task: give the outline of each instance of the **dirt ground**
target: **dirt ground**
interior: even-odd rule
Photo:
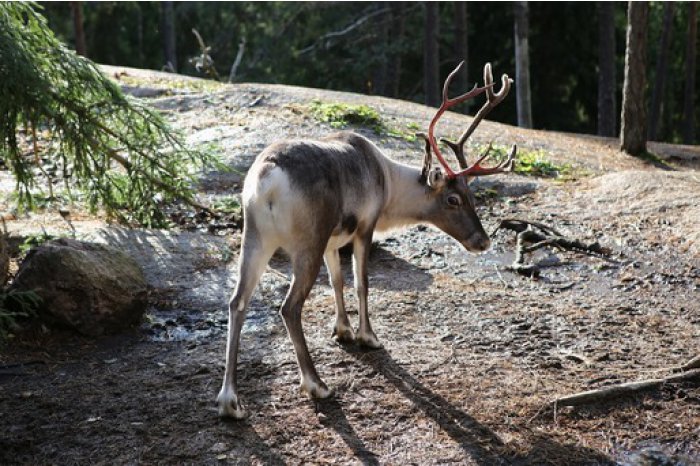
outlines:
[[[475,183],[482,219],[489,232],[505,217],[543,222],[585,242],[597,241],[614,251],[609,258],[543,249],[529,258],[543,267],[540,279],[529,279],[508,271],[515,245],[513,233],[498,231],[490,252],[472,256],[440,231],[417,226],[377,241],[370,258],[370,311],[374,329],[386,348],[375,352],[340,346],[332,342],[333,295],[324,269],[305,306],[304,329],[318,371],[336,395],[318,403],[301,397],[293,351],[277,311],[284,297],[291,273],[283,256],[274,257],[254,297],[243,334],[239,370],[241,395],[251,414],[243,421],[219,420],[214,401],[223,373],[227,298],[236,280],[239,231],[131,230],[105,224],[100,218],[74,215],[78,236],[119,246],[139,260],[152,287],[152,306],[143,325],[126,334],[94,340],[36,326],[0,347],[0,464],[528,464],[700,464],[700,388],[690,383],[670,384],[649,392],[582,407],[553,409],[549,403],[559,396],[619,383],[663,376],[698,354],[700,339],[700,149],[652,143],[649,148],[668,163],[648,162],[619,154],[614,140],[515,128],[485,121],[474,135],[477,143],[517,144],[523,150],[539,150],[552,162],[572,164],[575,176],[566,180],[510,174]],[[105,68],[160,109],[197,144],[208,144],[218,150],[227,164],[244,170],[259,150],[280,137],[318,136],[334,130],[303,111],[311,99],[367,104],[379,110],[389,124],[403,128],[412,121],[424,127],[433,113],[427,107],[388,99],[282,86],[249,84],[219,86],[137,70]],[[7,222],[11,235],[22,236],[41,227],[54,235],[70,231],[58,214],[42,213]],[[394,159],[419,165],[421,144],[360,129]],[[240,191],[240,175],[231,172],[202,174],[201,197],[209,202]],[[470,122],[468,116],[446,115],[443,133],[455,135]],[[356,309],[348,257],[343,258],[348,308]]]

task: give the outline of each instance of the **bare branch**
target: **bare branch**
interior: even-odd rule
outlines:
[[[605,387],[599,389],[582,392],[558,398],[552,402],[553,405],[560,406],[576,406],[611,400],[612,399],[635,394],[644,391],[658,388],[666,384],[700,380],[700,369],[695,369],[679,374],[671,375],[663,378],[642,380]]]
[[[330,43],[325,43],[335,38],[341,37],[348,34],[361,26],[370,19],[376,16],[389,12],[391,8],[385,7],[366,14],[344,28],[338,31],[333,31],[325,34],[316,40],[315,43],[299,51],[298,55],[303,55],[312,52],[323,44],[326,49],[330,47]]]
[[[236,76],[237,70],[240,65],[245,48],[246,44],[246,39],[242,38],[240,42],[237,54],[233,64],[231,68],[228,80],[229,84],[233,82]]]

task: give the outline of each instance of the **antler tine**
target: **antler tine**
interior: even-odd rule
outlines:
[[[463,60],[448,76],[444,83],[442,95],[442,102],[440,107],[431,121],[429,126],[427,139],[438,160],[445,170],[448,177],[455,177],[455,172],[449,166],[440,152],[434,134],[434,128],[440,118],[446,110],[466,100],[474,97],[484,92],[487,88],[486,86],[480,88],[475,85],[470,91],[455,98],[450,99],[448,95],[449,86],[453,78],[460,70],[464,63]]]
[[[443,139],[440,141],[446,143],[453,151],[459,162],[460,168],[465,169],[468,167],[464,153],[464,145],[479,124],[488,113],[505,99],[509,92],[513,81],[509,78],[507,74],[503,74],[501,80],[501,88],[498,92],[494,93],[493,88],[494,85],[491,64],[487,63],[484,67],[484,80],[487,98],[486,102],[477,113],[469,127],[460,137],[456,143]]]
[[[494,167],[489,167],[487,168],[481,167],[481,163],[489,156],[492,148],[491,143],[486,150],[473,165],[462,171],[456,174],[456,176],[482,176],[512,171],[514,170],[515,162],[515,158],[517,151],[517,146],[513,145],[510,153],[506,160],[503,161]]]

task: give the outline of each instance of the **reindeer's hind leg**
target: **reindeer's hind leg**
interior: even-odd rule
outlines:
[[[333,393],[320,378],[311,359],[303,332],[301,318],[303,305],[314,283],[320,269],[323,253],[318,247],[310,247],[303,250],[295,251],[292,255],[293,279],[287,296],[280,311],[294,348],[299,366],[301,380],[300,389],[312,398],[326,398]]]
[[[255,288],[270,258],[274,252],[275,247],[263,244],[263,239],[256,230],[252,220],[247,221],[243,236],[241,255],[239,262],[239,280],[229,304],[229,321],[226,354],[226,364],[223,384],[217,398],[218,410],[220,416],[224,417],[243,418],[246,414],[238,396],[237,387],[237,358],[241,329],[243,325],[247,311],[247,306]]]

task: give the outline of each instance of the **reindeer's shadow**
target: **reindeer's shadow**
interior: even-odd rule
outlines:
[[[370,283],[370,294],[372,289],[391,291],[424,291],[430,288],[433,278],[429,272],[395,255],[375,243],[371,249],[368,266],[368,271]],[[340,249],[341,265],[344,282],[346,289],[353,285],[352,260],[352,249],[350,245]],[[278,251],[269,263],[269,267],[273,269],[276,273],[291,277],[291,268],[289,259],[282,251]],[[328,273],[324,265],[319,272],[316,282],[325,285],[329,283]]]
[[[481,465],[516,464],[539,464],[543,461],[556,461],[570,458],[570,464],[614,464],[610,458],[594,450],[573,445],[564,445],[543,434],[538,434],[533,438],[531,450],[524,454],[519,454],[509,449],[493,431],[479,422],[474,418],[425,386],[392,358],[385,349],[365,353],[354,347],[350,346],[345,349],[361,364],[369,366],[377,373],[381,375],[426,416],[430,418],[456,442],[464,452],[465,458]],[[327,424],[339,434],[363,464],[378,464],[376,455],[367,449],[361,439],[348,421],[338,400],[331,399],[319,402],[318,409],[328,417]]]
[[[357,459],[364,465],[378,465],[379,461],[376,454],[366,448],[364,443],[348,420],[339,401],[335,398],[331,398],[317,403],[317,409],[327,417],[326,425],[334,429],[352,451]]]

